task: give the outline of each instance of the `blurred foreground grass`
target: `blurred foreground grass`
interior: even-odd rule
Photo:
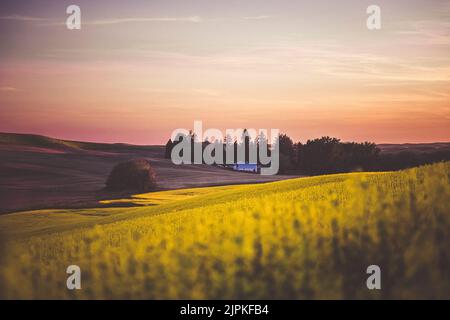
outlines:
[[[450,299],[450,257],[449,162],[397,172],[377,173],[357,173],[304,178],[259,185],[232,186],[172,191],[138,196],[124,201],[146,202],[147,207],[73,210],[45,210],[0,216],[0,229],[9,240],[4,240],[0,274],[2,298],[84,298],[96,299],[121,298],[142,299],[185,298],[194,299],[209,298],[290,299],[427,298]],[[82,290],[70,291],[66,289],[66,267],[72,264],[80,265],[82,272]],[[382,269],[382,291],[369,291],[366,286],[366,268],[374,263]]]

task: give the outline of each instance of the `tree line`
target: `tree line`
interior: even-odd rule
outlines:
[[[285,174],[307,174],[311,175],[360,171],[375,171],[398,170],[421,165],[450,160],[450,150],[442,150],[424,153],[405,151],[390,153],[382,153],[380,149],[375,143],[367,142],[360,143],[354,142],[343,142],[339,139],[327,136],[310,140],[305,143],[299,142],[295,143],[287,134],[280,134],[276,140],[279,149],[280,173]],[[234,152],[234,163],[238,163],[237,154],[238,144],[245,144],[245,162],[250,164],[249,150],[252,146],[258,149],[264,145],[269,156],[274,145],[260,143],[267,137],[259,136],[252,141],[244,129],[243,137],[231,141],[231,137],[227,137],[224,142],[218,142],[223,145],[224,163],[226,159],[226,144],[232,144]],[[211,143],[206,139],[202,142],[196,140],[194,135],[190,134],[189,138],[192,144],[191,159],[194,160],[194,144],[202,144],[202,150]],[[166,145],[165,157],[170,159],[173,147],[181,141],[181,137],[175,141],[169,140]],[[258,156],[257,163],[261,164]]]

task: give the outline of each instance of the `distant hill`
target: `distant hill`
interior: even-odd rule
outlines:
[[[31,134],[7,133],[0,133],[0,144],[5,146],[9,145],[17,147],[18,146],[40,148],[70,152],[97,151],[113,152],[128,151],[144,151],[155,147],[152,146],[142,146],[120,143],[99,143],[64,140],[49,137],[41,135]]]
[[[380,149],[382,153],[396,153],[406,151],[416,153],[429,153],[439,151],[450,151],[450,142],[440,142],[436,143],[416,143],[394,144],[381,144],[377,145]]]
[[[7,146],[6,145],[31,147],[58,150],[66,152],[100,151],[109,152],[132,151],[143,151],[155,149],[155,146],[144,146],[121,143],[100,143],[65,140],[53,138],[41,135],[31,134],[7,133],[0,133],[0,145]],[[394,144],[377,144],[382,153],[396,153],[406,151],[417,153],[427,153],[439,151],[450,151],[450,142],[439,142],[435,143],[416,143]]]
[[[158,190],[167,190],[222,185],[257,183],[287,179],[293,176],[265,176],[246,174],[206,165],[174,165],[170,160],[164,158],[165,146],[140,146],[124,144],[95,143],[63,140],[51,138],[40,135],[4,133],[0,133],[0,214],[10,212],[27,209],[81,207],[98,205],[98,200],[104,196],[101,192],[105,185],[108,175],[116,164],[133,159],[142,158],[149,160],[156,173]]]

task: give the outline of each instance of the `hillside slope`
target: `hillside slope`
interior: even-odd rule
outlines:
[[[36,135],[0,133],[0,214],[27,210],[57,208],[91,208],[97,205],[99,200],[110,198],[110,194],[105,194],[101,191],[105,186],[105,182],[112,168],[118,163],[136,158],[144,158],[149,160],[156,173],[159,190],[168,190],[210,186],[277,181],[293,177],[291,176],[264,176],[253,174],[240,173],[211,166],[201,165],[188,165],[176,166],[169,160],[164,158],[164,146],[139,146],[120,144],[93,143],[62,140]]]
[[[351,298],[450,298],[449,266],[450,238],[449,181],[450,163],[439,164],[399,172],[377,173],[364,173],[297,179],[260,185],[232,186],[223,189],[205,188],[197,194],[192,190],[178,194],[161,194],[152,200],[150,195],[142,195],[130,201],[154,201],[152,206],[130,209],[117,209],[116,214],[105,216],[104,224],[66,225],[55,226],[51,233],[23,237],[7,242],[4,259],[0,267],[4,297],[37,298],[248,298],[256,299]],[[65,289],[66,267],[71,264],[80,265],[83,276],[83,290],[72,292]],[[366,268],[374,263],[382,269],[382,291],[369,291],[366,286]],[[83,214],[97,216],[102,212],[93,209]],[[4,220],[0,217],[4,226],[14,222]],[[51,221],[55,214],[45,218]]]

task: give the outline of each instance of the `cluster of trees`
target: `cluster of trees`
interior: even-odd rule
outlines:
[[[383,170],[389,171],[398,170],[406,168],[414,167],[426,164],[431,164],[443,161],[450,161],[450,150],[437,150],[430,152],[421,152],[403,151],[396,153],[391,153],[381,154],[378,165]]]
[[[360,171],[387,171],[404,169],[417,166],[450,160],[450,150],[439,150],[431,152],[421,152],[405,151],[389,153],[382,153],[376,144],[368,142],[361,143],[349,142],[342,142],[338,139],[329,137],[323,137],[319,139],[309,140],[303,145],[301,142],[295,143],[286,135],[280,135],[279,141],[280,145],[280,172],[289,173],[303,172],[309,174],[321,174]]]
[[[309,140],[305,143],[297,142],[296,144],[290,137],[285,134],[280,134],[277,140],[279,151],[280,168],[279,173],[306,174],[321,174],[336,173],[358,171],[372,171],[397,170],[425,164],[429,164],[441,161],[446,161],[450,160],[450,151],[440,151],[424,153],[405,152],[391,153],[382,153],[376,144],[368,142],[361,143],[351,142],[343,142],[337,138],[325,137]],[[234,147],[234,163],[238,162],[236,150],[239,144],[245,144],[246,147],[245,162],[249,162],[248,147],[255,146],[259,150],[263,137],[259,136],[255,139],[251,140],[244,129],[244,134],[241,141],[230,141],[229,136],[227,141],[223,142],[224,154],[224,163],[226,158],[226,144],[232,143]],[[173,142],[169,140],[166,146],[166,157],[170,159],[172,148],[177,142]],[[197,142],[194,135],[191,135],[192,146],[197,143],[202,145],[202,151],[210,142],[206,141],[202,142]],[[267,145],[269,157],[272,146]],[[193,148],[191,158],[194,160]],[[258,156],[258,164],[261,162]]]
[[[230,136],[226,136],[223,142],[221,141],[215,141],[214,143],[221,145],[223,154],[223,164],[231,164],[227,160],[227,148],[233,150],[233,154],[232,163],[244,162],[247,163],[255,163],[261,164],[260,153],[261,148],[266,148],[265,153],[267,156],[271,156],[270,146],[264,134],[260,133],[256,138],[252,140],[247,130],[244,128],[242,135],[238,140]],[[211,144],[208,138],[201,142],[197,138],[195,134],[191,131],[187,137],[191,144],[190,150],[191,154],[190,159],[191,163],[195,163],[195,149],[200,150],[203,152],[207,146]],[[170,138],[165,147],[165,158],[170,159],[173,148],[185,138],[180,134],[173,142]],[[238,158],[238,148],[244,145],[244,154],[243,159]],[[252,160],[250,149],[256,150],[256,161]],[[211,154],[215,157],[215,151]],[[183,151],[181,151],[181,156],[183,156]]]
[[[374,143],[357,143],[353,142],[347,143],[342,142],[338,139],[329,137],[323,137],[319,139],[309,140],[303,145],[301,142],[295,143],[286,135],[281,135],[279,140],[280,144],[280,172],[287,172],[301,171],[310,174],[321,174],[328,173],[347,172],[361,170],[367,171],[376,169],[377,162],[380,154],[380,151]]]

